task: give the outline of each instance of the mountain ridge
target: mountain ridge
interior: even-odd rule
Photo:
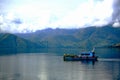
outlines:
[[[90,27],[77,29],[58,29],[60,28],[55,29],[47,28],[49,29],[39,30],[38,31],[31,33],[18,33],[14,34],[8,33],[0,33],[0,52],[5,53],[14,52],[12,53],[31,52],[33,49],[33,53],[37,48],[39,50],[43,48],[86,48],[84,49],[90,48],[88,49],[95,47],[106,47],[111,48],[109,47],[119,48],[120,38],[120,28],[118,27],[116,28],[111,26],[95,27],[94,26]]]
[[[72,47],[78,48],[76,47],[86,48],[93,47],[110,46],[116,44],[120,42],[120,28],[118,27],[116,28],[109,25],[101,27],[95,27],[93,26],[85,28],[75,29],[58,29],[60,28],[55,29],[47,28],[49,29],[39,30],[33,33],[19,34],[15,34],[18,36],[34,42],[41,43],[45,45],[47,45],[47,47],[61,47],[65,48]]]
[[[42,46],[41,45],[30,41],[19,37],[13,34],[7,33],[0,33],[0,52],[5,53],[10,53],[8,52],[12,53],[25,52],[29,52],[31,48],[32,49],[41,48]]]

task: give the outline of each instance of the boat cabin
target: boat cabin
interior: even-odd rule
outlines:
[[[83,57],[94,57],[94,54],[96,53],[92,52],[82,52],[80,56]]]

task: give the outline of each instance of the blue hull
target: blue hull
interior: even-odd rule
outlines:
[[[82,60],[91,61],[97,61],[97,57],[65,57],[64,55],[63,60],[66,61],[84,61]]]

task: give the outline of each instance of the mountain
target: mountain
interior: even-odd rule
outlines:
[[[44,45],[45,47],[54,48],[52,47],[57,48],[86,48],[101,47],[110,46],[115,44],[120,43],[120,27],[113,27],[110,25],[105,25],[107,26],[99,27],[91,26],[91,27],[76,29],[58,29],[60,28],[55,29],[47,28],[49,29],[39,30],[33,33],[24,33],[14,34],[16,35],[23,38],[31,41],[36,43]]]
[[[107,47],[114,48],[120,48],[120,43],[115,44]]]
[[[13,34],[5,33],[0,33],[0,50],[1,54],[4,53],[11,53],[24,52],[28,52],[32,49],[41,48],[43,45],[38,44],[25,39],[19,37]]]

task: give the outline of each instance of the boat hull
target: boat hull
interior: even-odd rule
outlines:
[[[76,57],[66,56],[68,57],[64,56],[63,59],[65,61],[84,61],[82,60],[91,61],[97,61],[97,58],[99,57]]]

